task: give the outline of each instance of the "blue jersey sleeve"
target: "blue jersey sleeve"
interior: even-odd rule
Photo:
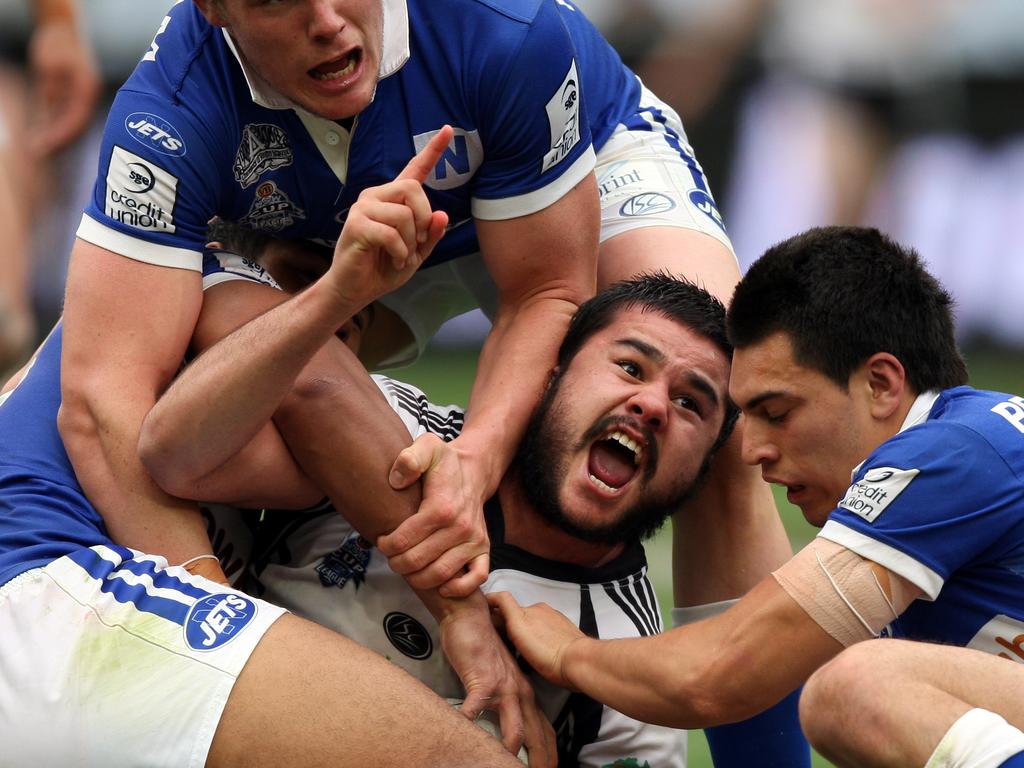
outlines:
[[[997,548],[1002,536],[1019,522],[1020,483],[1003,458],[985,437],[966,425],[939,421],[926,423],[901,433],[880,446],[855,473],[854,481],[820,534],[914,582],[933,600],[950,574],[981,554]]]
[[[474,48],[480,87],[477,93],[481,138],[484,148],[484,161],[473,182],[473,216],[485,219],[508,218],[540,210],[559,199],[593,169],[594,153],[580,79],[579,64],[571,38],[553,2],[540,2],[530,23],[502,26],[505,33],[498,39],[489,39],[487,45]]]
[[[236,121],[218,94],[225,89],[219,85],[225,73],[209,55],[211,28],[200,24],[190,3],[179,3],[163,22],[152,46],[115,99],[109,111],[99,155],[98,174],[79,235],[94,244],[138,260],[199,271],[208,222],[217,209],[224,176],[224,163],[214,159],[230,157],[231,149],[225,137]]]

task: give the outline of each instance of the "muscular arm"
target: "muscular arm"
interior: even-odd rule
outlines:
[[[201,294],[199,273],[136,262],[78,239],[73,249],[67,283],[61,375],[63,400],[58,419],[61,436],[83,489],[101,514],[113,539],[120,544],[165,557],[175,564],[210,550],[210,542],[196,506],[169,496],[155,485],[137,457],[136,448],[143,418],[180,365],[200,307]]]
[[[523,609],[507,594],[489,597],[501,606],[511,637],[528,661],[549,680],[570,686],[637,719],[682,728],[705,727],[745,719],[773,705],[804,682],[814,670],[841,650],[842,646],[814,622],[769,576],[733,607],[717,617],[646,638],[604,641],[587,638],[556,620],[553,609],[543,605]]]

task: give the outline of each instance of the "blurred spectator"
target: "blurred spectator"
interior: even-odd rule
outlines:
[[[80,136],[88,124],[99,92],[99,79],[92,53],[86,41],[80,12],[75,0],[32,0],[33,23],[27,42],[25,67],[28,77],[27,87],[9,67],[4,71],[0,88],[0,229],[4,234],[4,246],[0,251],[0,372],[19,363],[35,341],[35,321],[29,289],[29,264],[28,230],[35,204],[37,167]]]

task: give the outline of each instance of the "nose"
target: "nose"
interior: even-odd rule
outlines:
[[[628,413],[655,431],[661,429],[667,422],[667,410],[669,406],[668,394],[664,387],[653,384],[639,388],[627,401],[627,409]]]
[[[753,420],[742,415],[736,426],[736,431],[741,432],[741,457],[743,462],[753,466],[772,463],[778,460],[779,452],[777,447],[763,432]]]
[[[312,0],[309,21],[309,36],[313,39],[328,41],[332,40],[345,27],[346,23],[340,8],[341,4],[336,0]]]

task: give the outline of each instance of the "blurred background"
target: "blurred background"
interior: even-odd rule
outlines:
[[[1014,0],[575,0],[652,90],[678,110],[725,219],[743,269],[773,243],[817,224],[860,224],[876,226],[917,249],[957,299],[961,338],[975,385],[1024,392],[1024,212],[1024,3]],[[24,65],[31,27],[27,0],[0,0],[0,135],[0,228],[0,371],[19,356],[5,340],[5,308],[21,306],[34,323],[33,338],[46,331],[59,314],[66,260],[84,201],[92,186],[105,106],[149,44],[170,2],[157,0],[81,0],[104,91],[90,129],[75,144],[43,160],[21,151],[32,125]],[[487,321],[477,312],[450,321],[421,362],[393,374],[419,384],[435,401],[465,403]],[[650,562],[666,608],[670,604],[667,538],[653,541]],[[784,501],[778,501],[796,547],[814,533]],[[691,767],[710,766],[701,737],[691,738]]]

